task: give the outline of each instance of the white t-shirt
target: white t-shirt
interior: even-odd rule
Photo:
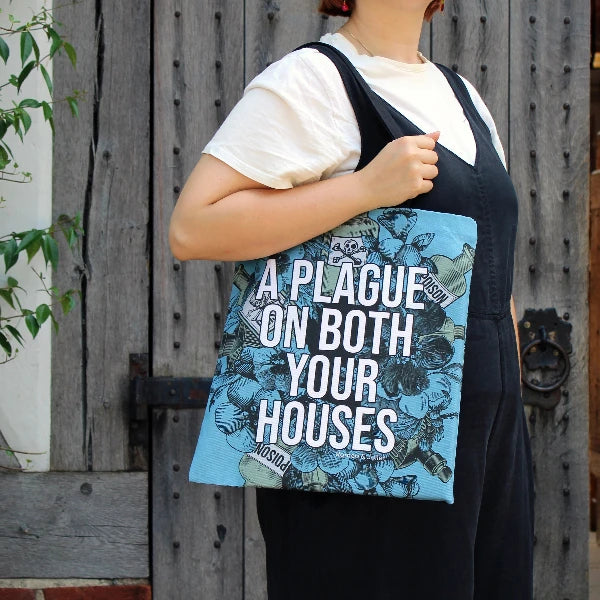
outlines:
[[[244,175],[269,187],[283,189],[354,171],[360,157],[361,139],[356,118],[338,71],[330,59],[315,49],[307,48],[290,53],[268,67],[250,82],[240,100],[203,151],[220,159]],[[360,54],[342,34],[325,34],[320,41],[335,47],[347,56],[372,89],[422,130],[428,132],[439,130],[441,134],[438,142],[472,165],[475,161],[476,146],[472,131],[462,108],[444,74],[430,61],[419,64],[403,63],[383,57]],[[474,86],[463,78],[475,106],[490,130],[495,148],[505,165],[505,157],[493,118]]]

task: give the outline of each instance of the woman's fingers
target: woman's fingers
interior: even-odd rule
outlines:
[[[434,165],[424,164],[422,168],[422,175],[423,179],[431,180],[431,179],[435,178],[438,174],[438,168]]]
[[[411,136],[415,141],[420,148],[428,149],[433,150],[440,136],[440,132],[436,131],[428,134],[422,135]]]
[[[436,164],[439,158],[437,152],[432,150],[420,149],[417,156],[422,163],[427,164]]]
[[[394,205],[428,192],[433,188],[433,180],[438,174],[438,169],[436,165],[438,157],[435,147],[440,132],[434,132],[426,135],[403,136],[388,143],[374,159],[360,172],[359,176],[374,206]]]

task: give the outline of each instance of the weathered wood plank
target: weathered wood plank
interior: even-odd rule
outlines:
[[[93,578],[149,577],[148,550],[148,480],[146,473],[51,472],[40,473],[0,474],[0,506],[9,507],[0,520],[0,561],[3,577],[60,578],[82,577]]]
[[[419,49],[427,58],[432,59],[432,33],[433,23],[424,22],[420,39],[419,45]]]
[[[87,286],[86,328],[87,354],[88,453],[94,470],[116,470],[128,468],[128,374],[130,353],[148,351],[149,246],[147,241],[149,213],[150,85],[150,1],[134,0],[128,2],[103,2],[97,16],[101,63],[98,75],[97,136],[87,238],[89,276]],[[121,60],[128,55],[132,60]]]
[[[245,493],[245,530],[244,561],[245,591],[244,600],[267,600],[266,571],[266,550],[256,511],[256,490],[253,488],[246,488]]]
[[[73,69],[65,54],[54,59],[53,66],[54,94],[55,98],[64,98],[76,89],[85,92],[85,99],[79,102],[79,118],[73,119],[68,108],[62,102],[54,106],[55,135],[53,151],[53,221],[62,213],[74,215],[78,212],[87,217],[86,200],[90,171],[93,167],[94,153],[93,135],[94,95],[97,66],[97,45],[94,4],[87,2],[55,8],[55,16],[63,25],[61,31],[77,50],[77,70]],[[60,327],[57,335],[52,328],[51,392],[52,403],[51,410],[52,435],[50,442],[50,469],[63,470],[88,470],[86,428],[85,361],[84,357],[85,303],[78,302],[70,314],[62,315],[62,311],[55,311]],[[80,252],[72,255],[63,239],[58,239],[60,254],[60,268],[53,275],[53,284],[61,290],[79,289],[84,285],[86,274],[84,259]]]
[[[212,376],[217,355],[215,343],[220,337],[221,323],[215,316],[223,313],[223,298],[229,294],[231,268],[208,261],[186,261],[181,264],[173,258],[168,245],[168,227],[171,214],[181,187],[198,160],[205,145],[242,94],[243,88],[243,13],[237,5],[220,0],[201,2],[169,0],[155,4],[154,172],[154,214],[153,271],[154,277],[153,332],[153,375],[183,375]],[[175,311],[182,316],[174,320]]]
[[[187,261],[180,263],[172,256],[168,243],[168,225],[179,191],[198,160],[205,145],[242,94],[244,82],[243,29],[243,12],[238,4],[219,0],[167,0],[154,3],[154,44],[153,269],[153,375],[213,376],[217,354],[215,342],[219,340],[231,285],[232,265],[205,261]],[[201,411],[180,411],[177,425],[173,422],[174,412],[154,410],[153,431],[153,597],[157,600],[172,600],[197,597],[200,589],[204,598],[243,599],[243,490],[188,483],[187,477],[202,418]],[[217,530],[218,525],[227,529],[224,540],[219,540]],[[181,466],[179,472],[172,469],[173,460]]]
[[[571,374],[564,388],[568,392],[554,410],[529,409],[529,423],[536,470],[536,516],[535,595],[540,598],[586,598],[588,555],[588,474],[587,301],[589,126],[589,3],[582,0],[566,3],[561,0],[547,0],[543,3],[530,0],[511,3],[511,62],[509,95],[511,108],[510,139],[511,174],[520,197],[520,218],[515,275],[515,295],[519,315],[528,307],[556,307],[558,314],[568,313],[573,325],[572,339]]]
[[[148,299],[149,287],[147,227],[149,190],[150,62],[150,4],[145,0],[126,2],[83,3],[62,8],[57,16],[77,32],[74,42],[81,51],[82,87],[88,92],[77,124],[62,112],[58,115],[54,181],[54,209],[55,213],[81,211],[86,232],[80,264],[74,264],[63,278],[72,279],[80,274],[83,296],[80,309],[64,320],[70,322],[63,335],[55,336],[53,369],[53,429],[52,468],[126,469],[128,465],[128,425],[127,421],[128,353],[146,351],[148,342]],[[56,77],[59,85],[56,94],[78,81],[71,74],[63,80],[64,66],[60,66]],[[124,61],[123,56],[135,57]]]
[[[190,441],[196,439],[204,411],[190,410],[154,409],[152,418],[153,466],[152,486],[153,576],[153,599],[158,600],[187,600],[198,596],[199,589],[205,599],[240,600],[244,598],[244,490],[196,484],[188,481]]]
[[[503,147],[508,148],[508,134],[509,104],[507,100],[509,69],[509,6],[507,2],[487,2],[483,0],[451,0],[443,14],[436,14],[432,22],[432,59],[453,68],[472,83],[485,101],[495,121]]]
[[[317,41],[325,33],[337,30],[346,20],[341,17],[328,17],[317,12],[318,2],[307,3],[290,0],[281,0],[277,2],[270,0],[247,0],[245,25],[246,37],[245,59],[246,65],[246,84],[267,66],[303,43]]]
[[[600,359],[600,171],[594,171],[590,179],[591,192],[590,197],[590,247],[589,312],[589,354],[590,358],[589,375],[590,405],[589,409],[590,423],[590,448],[600,453],[600,371],[597,364]]]

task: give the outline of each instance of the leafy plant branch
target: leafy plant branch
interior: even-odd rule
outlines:
[[[18,72],[0,76],[0,180],[16,183],[26,183],[32,180],[31,172],[21,169],[14,158],[8,133],[13,132],[21,142],[31,129],[33,111],[40,109],[54,136],[54,106],[66,102],[73,116],[78,117],[78,101],[85,95],[79,89],[61,99],[53,98],[53,82],[47,68],[50,61],[64,52],[75,69],[77,65],[77,55],[75,49],[58,31],[62,24],[54,17],[53,10],[43,7],[23,24],[13,15],[0,10],[0,58],[7,67],[12,50],[17,50],[20,67]],[[26,306],[22,295],[28,293],[9,272],[23,252],[29,264],[38,253],[42,253],[46,268],[50,264],[53,271],[57,270],[59,259],[57,236],[62,234],[70,250],[74,253],[84,232],[81,226],[81,215],[74,216],[60,215],[56,222],[46,227],[0,235],[0,256],[4,261],[4,275],[0,275],[0,365],[13,360],[25,341],[18,327],[23,320],[32,338],[36,337],[43,324],[50,319],[57,332],[59,327],[54,312],[59,305],[65,315],[76,305],[76,295],[82,296],[80,290],[72,289],[61,292],[54,286],[47,287],[44,275],[32,268],[42,284],[40,291],[48,294],[49,300],[31,308]],[[45,83],[50,99],[18,98],[25,82],[37,73]],[[35,38],[44,33],[49,43],[49,52],[42,52]],[[12,87],[18,100],[7,104],[2,95]],[[0,209],[6,200],[0,196]]]

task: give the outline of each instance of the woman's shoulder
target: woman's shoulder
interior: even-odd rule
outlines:
[[[308,47],[291,51],[278,60],[269,65],[260,73],[253,78],[246,87],[246,92],[257,87],[271,89],[275,89],[280,92],[291,92],[302,95],[320,93],[332,93],[336,95],[343,91],[337,69],[331,60],[315,48]]]
[[[281,189],[319,179],[326,173],[344,160],[354,139],[346,134],[346,122],[340,113],[352,111],[336,67],[317,50],[306,48],[291,52],[267,67],[247,85],[243,95],[203,151],[215,156],[241,173],[267,186]],[[344,102],[348,104],[347,111],[339,111]]]
[[[293,118],[308,118],[314,125],[330,131],[335,138],[342,138],[347,135],[349,127],[357,127],[354,112],[339,72],[332,60],[315,48],[308,47],[293,50],[268,66],[245,87],[244,96],[260,96],[261,101],[283,105],[295,114]]]

